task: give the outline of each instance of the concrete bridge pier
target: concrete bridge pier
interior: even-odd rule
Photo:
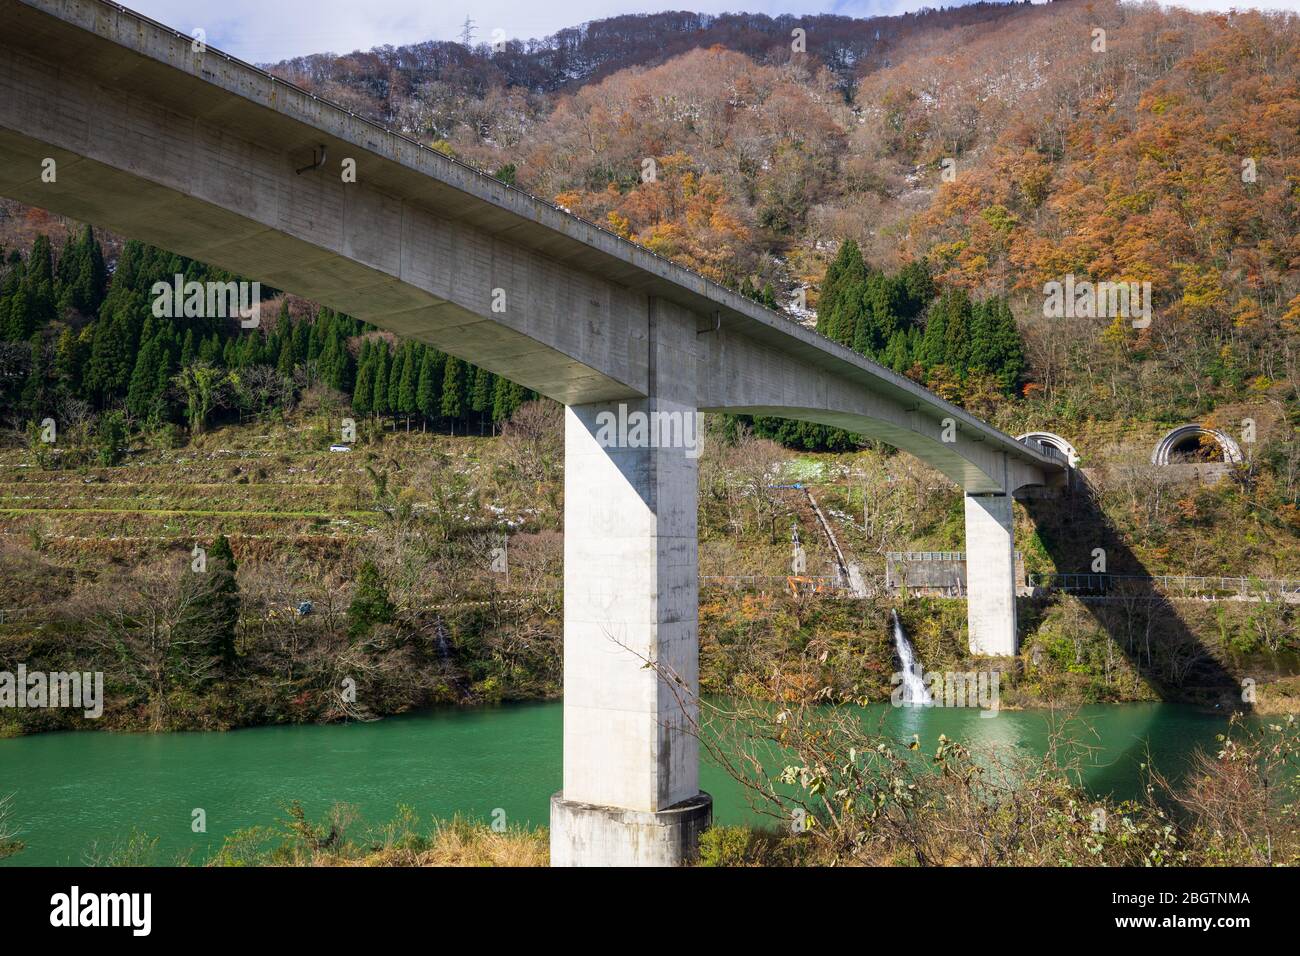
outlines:
[[[651,300],[648,348],[652,398],[568,406],[565,413],[565,450],[563,790],[551,799],[551,865],[617,866],[676,865],[690,858],[711,818],[712,799],[699,789],[699,746],[691,725],[697,717],[698,660],[697,464],[700,420],[693,401],[695,321],[689,312]],[[673,397],[658,397],[660,382]]]
[[[1018,651],[1015,593],[1015,565],[1012,498],[1009,494],[969,494],[965,494],[965,513],[968,637],[971,654],[990,656],[1014,656]]]

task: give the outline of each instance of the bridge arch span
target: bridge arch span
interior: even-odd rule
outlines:
[[[1018,436],[1017,440],[1024,442],[1031,442],[1045,448],[1050,455],[1053,449],[1064,457],[1071,468],[1077,468],[1081,458],[1072,444],[1064,438],[1054,433],[1042,431],[1035,431]]]

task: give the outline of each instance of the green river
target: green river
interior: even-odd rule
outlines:
[[[561,703],[553,702],[422,713],[363,724],[265,727],[224,733],[123,734],[90,732],[46,734],[0,741],[0,796],[13,793],[13,815],[26,849],[0,865],[82,864],[96,843],[101,851],[126,838],[133,828],[159,840],[160,858],[168,861],[188,852],[191,862],[202,862],[234,830],[283,820],[285,804],[298,799],[314,820],[337,802],[357,805],[364,823],[386,823],[401,803],[412,807],[423,821],[457,815],[488,821],[499,807],[510,823],[547,824],[549,796],[561,785]],[[1089,706],[1076,714],[1093,732],[1075,735],[1098,747],[1084,781],[1094,793],[1129,797],[1139,791],[1140,763],[1149,750],[1159,768],[1175,775],[1195,745],[1211,745],[1227,719],[1169,703]],[[931,749],[940,733],[1004,753],[1042,754],[1053,715],[1045,711],[1003,712],[989,720],[973,709],[895,709],[883,704],[864,713],[864,719],[905,741],[915,734]],[[702,768],[702,787],[715,797],[715,818],[722,823],[758,822],[735,783],[707,762]],[[193,809],[206,811],[207,832],[191,832]]]

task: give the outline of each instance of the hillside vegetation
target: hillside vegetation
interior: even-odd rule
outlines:
[[[1065,0],[1046,6],[988,4],[868,21],[670,14],[603,21],[504,51],[445,43],[294,60],[274,70],[703,273],[913,378],[1011,433],[1053,429],[1080,449],[1091,485],[1057,507],[1017,506],[1017,539],[1030,572],[1086,572],[1094,549],[1107,549],[1116,573],[1300,578],[1300,149],[1300,19],[1281,15],[1200,16],[1143,5]],[[99,666],[110,676],[112,706],[99,726],[173,728],[364,718],[431,704],[558,695],[564,447],[557,407],[482,368],[275,289],[262,289],[262,322],[154,313],[155,282],[237,280],[219,268],[7,202],[0,210],[0,665]],[[928,668],[966,663],[963,606],[949,599],[897,600],[879,587],[887,551],[961,549],[961,493],[919,463],[841,431],[803,423],[715,419],[700,470],[701,678],[707,690],[775,697],[777,669],[847,697],[883,698],[895,663],[885,621],[896,602]],[[1020,599],[1022,658],[1004,686],[1010,703],[1223,696],[1211,673],[1259,680],[1279,710],[1295,704],[1296,607],[1276,601],[1099,605],[1059,596]],[[1167,426],[1194,419],[1237,435],[1247,459],[1214,486],[1181,483],[1149,462],[1150,448]],[[1065,279],[1151,283],[1151,325],[1139,329],[1124,316],[1047,318],[1043,287]],[[818,497],[847,556],[873,585],[869,597],[848,601],[787,580],[796,528],[813,578],[833,573],[831,551],[796,480]],[[0,730],[12,733],[83,724],[76,715],[6,710]],[[216,574],[193,574],[202,549]],[[494,570],[505,536],[509,571]]]

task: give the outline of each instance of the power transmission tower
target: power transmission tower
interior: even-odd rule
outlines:
[[[462,44],[468,48],[472,47],[474,31],[476,26],[471,17],[467,15],[462,27],[460,38]]]

